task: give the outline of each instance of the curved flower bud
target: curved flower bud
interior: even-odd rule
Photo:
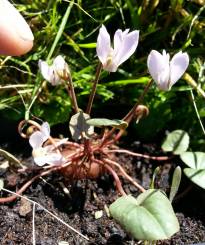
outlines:
[[[48,145],[43,147],[43,143],[49,138],[50,134],[50,127],[48,123],[46,122],[44,122],[41,127],[39,131],[34,132],[30,137],[29,142],[33,149],[32,154],[34,158],[34,162],[39,166],[42,166],[46,164],[46,163],[52,165],[61,164],[65,163],[66,160],[65,159],[60,153],[56,152],[55,151],[55,146],[51,145]],[[56,147],[57,147],[63,144],[67,141],[67,139],[63,139],[56,143]]]
[[[106,29],[104,25],[100,28],[99,34],[97,40],[97,45],[96,52],[97,50],[97,55],[102,64],[104,69],[110,72],[115,72],[117,69],[119,65],[120,65],[130,57],[135,51],[137,47],[139,38],[139,31],[133,31],[129,33],[129,28],[124,31],[123,31],[119,29],[115,32],[114,37],[114,48],[112,48],[111,43],[110,36]]]
[[[157,50],[152,50],[149,55],[147,60],[147,64],[149,72],[153,79],[156,83],[159,89],[166,91],[171,89],[172,86],[179,80],[186,70],[189,64],[189,57],[187,53],[182,53],[181,51],[174,55],[170,62],[170,58],[169,53],[168,55],[164,49],[161,55]]]
[[[59,54],[54,60],[52,65],[50,67],[45,61],[39,60],[38,64],[42,75],[44,78],[46,80],[52,84],[54,86],[61,84],[63,81],[69,79],[70,75],[70,71],[68,65],[65,61],[63,57],[60,55]]]

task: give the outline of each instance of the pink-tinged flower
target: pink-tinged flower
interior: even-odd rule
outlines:
[[[56,146],[51,145],[43,146],[44,142],[47,141],[50,135],[50,128],[48,123],[46,122],[42,124],[40,131],[37,131],[33,133],[30,137],[29,142],[33,149],[32,154],[34,158],[34,162],[39,166],[42,166],[46,164],[55,165],[59,165],[65,163],[65,158],[59,153],[55,151],[55,148],[63,144],[67,141],[67,139],[63,139],[56,143]]]
[[[137,30],[129,33],[129,28],[124,31],[123,31],[119,29],[115,32],[114,37],[114,44],[112,49],[111,44],[110,36],[106,29],[104,25],[100,28],[99,34],[97,40],[97,55],[103,66],[104,70],[106,70],[110,72],[114,72],[117,70],[118,66],[122,64],[125,61],[133,54],[137,47],[139,38],[139,31]]]
[[[149,72],[156,83],[159,89],[166,91],[171,89],[172,86],[179,80],[186,70],[189,64],[189,57],[187,53],[182,53],[182,51],[181,51],[174,55],[170,62],[170,55],[166,53],[164,49],[161,55],[157,50],[152,50],[149,55],[147,60],[147,64]]]
[[[67,79],[70,74],[70,72],[67,64],[64,59],[61,55],[58,55],[54,60],[52,65],[50,67],[47,63],[47,62],[40,60],[39,61],[38,66],[39,64],[40,71],[45,80],[46,80],[52,84],[54,86],[61,84],[63,81],[63,80]]]

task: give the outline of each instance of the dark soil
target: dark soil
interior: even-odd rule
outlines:
[[[66,180],[56,173],[38,180],[24,192],[25,196],[39,203],[67,223],[89,238],[89,242],[70,230],[64,225],[37,206],[35,214],[35,234],[36,244],[43,245],[54,245],[61,241],[67,241],[69,245],[88,244],[114,244],[118,245],[123,244],[141,244],[129,237],[107,214],[106,209],[118,196],[114,186],[112,177],[106,174],[97,180],[90,180],[72,181]],[[169,240],[164,241],[160,241],[156,244],[167,244],[186,245],[205,241],[205,191],[193,185],[184,177],[177,197],[173,204],[176,213],[180,223],[181,230]],[[0,205],[0,244],[7,244],[11,245],[16,244],[32,244],[32,207],[19,198],[11,203]],[[135,158],[125,155],[120,154],[117,156],[119,164],[123,165],[127,172],[146,188],[149,187],[151,176],[156,166],[161,165],[161,173],[156,182],[157,187],[162,189],[169,193],[170,179],[176,162],[179,163],[179,159],[176,159],[172,162],[160,162],[139,158]],[[0,176],[5,179],[6,188],[14,191],[31,178],[32,174],[16,175],[12,170],[6,171],[0,170]],[[138,152],[155,155],[159,154],[155,145],[144,145],[137,143],[133,143],[131,147],[126,147]],[[122,180],[124,190],[136,197],[139,193],[128,181]],[[21,159],[25,164],[31,164],[32,160],[23,155],[17,157]],[[103,211],[103,216],[97,219],[95,217],[96,212],[101,210]],[[62,184],[68,188],[69,193],[65,193]],[[5,145],[1,148],[9,148],[11,153],[15,152]],[[6,196],[6,192],[1,192],[1,196]],[[0,157],[0,163],[6,160]],[[25,210],[28,206],[28,211]],[[188,186],[189,190],[186,192]]]

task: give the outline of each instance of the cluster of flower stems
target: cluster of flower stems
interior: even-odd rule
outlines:
[[[47,175],[53,172],[59,172],[67,178],[74,179],[96,178],[108,171],[112,176],[115,182],[117,191],[122,195],[126,195],[120,180],[119,175],[126,179],[138,189],[142,192],[146,191],[142,186],[127,173],[121,164],[115,161],[114,154],[119,153],[129,154],[133,156],[147,158],[149,159],[163,161],[169,158],[166,156],[152,156],[136,153],[116,147],[116,143],[118,142],[124,131],[123,129],[118,130],[118,129],[113,128],[109,130],[104,130],[102,135],[95,136],[90,139],[82,138],[79,142],[65,141],[62,145],[58,146],[58,142],[62,139],[53,138],[49,135],[43,146],[44,147],[53,145],[53,151],[54,151],[62,155],[66,161],[59,165],[50,165],[39,168],[38,167],[39,173],[27,182],[16,192],[18,195],[23,193],[36,179]],[[23,138],[29,138],[28,133],[24,133],[25,129],[29,126],[30,129],[35,132],[41,130],[41,125],[32,120],[24,120],[19,123],[18,130],[20,134]],[[152,84],[152,79],[144,89],[144,91],[134,106],[123,119],[125,121],[129,124],[133,118],[136,119],[136,113],[138,107],[142,102],[145,95]],[[96,85],[97,85],[102,65],[100,64],[97,69],[96,78],[93,84],[93,88],[89,100],[89,101],[86,111],[90,115],[94,96],[96,92]],[[79,111],[72,81],[69,76],[68,82],[67,80],[69,95],[70,95],[74,106],[73,107],[76,113]],[[15,195],[0,198],[0,203],[9,202],[14,200],[18,197]],[[33,168],[25,167],[17,171],[24,172],[33,170]]]
[[[41,125],[32,120],[24,120],[19,123],[18,131],[22,137],[28,138],[33,150],[34,161],[38,166],[37,168],[38,174],[25,183],[16,193],[21,194],[37,179],[47,175],[54,171],[58,171],[67,178],[73,179],[96,178],[106,172],[112,175],[115,182],[117,191],[122,195],[126,195],[121,183],[119,175],[125,178],[138,189],[142,192],[146,191],[142,186],[127,173],[121,164],[115,161],[114,153],[120,153],[129,154],[133,156],[146,158],[163,161],[169,158],[165,156],[159,157],[145,155],[118,148],[116,145],[123,134],[125,128],[115,129],[117,128],[104,129],[101,135],[94,134],[90,138],[84,137],[83,131],[77,142],[52,138],[50,135],[50,129],[48,124]],[[145,112],[145,107],[142,107],[143,100],[154,80],[160,90],[169,90],[184,73],[188,66],[189,60],[187,53],[177,52],[170,62],[170,56],[165,51],[161,54],[153,49],[148,57],[147,64],[149,72],[152,78],[145,87],[143,92],[131,110],[124,116],[123,120],[129,125],[132,120],[139,120]],[[128,28],[124,31],[120,30],[116,31],[114,37],[114,48],[112,48],[109,35],[105,27],[101,26],[97,40],[97,55],[100,61],[97,67],[95,79],[92,88],[85,113],[90,117],[92,107],[97,88],[98,83],[102,69],[111,72],[115,72],[119,66],[133,54],[138,45],[139,33],[137,30],[129,33]],[[43,77],[54,86],[61,84],[66,85],[72,104],[75,114],[80,112],[77,101],[71,74],[67,64],[62,56],[57,56],[51,66],[44,61],[39,60],[39,67]],[[12,201],[18,196],[13,195],[8,197],[0,198],[0,203]],[[18,170],[20,172],[25,172],[33,169],[28,167],[24,167]],[[32,134],[25,133],[25,128],[32,129]]]

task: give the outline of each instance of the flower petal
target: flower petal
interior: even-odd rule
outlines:
[[[42,133],[42,137],[44,141],[44,142],[49,138],[50,134],[50,127],[48,123],[49,122],[45,122],[41,125],[41,129],[40,132]]]
[[[46,164],[53,165],[57,165],[64,164],[66,162],[65,158],[61,155],[57,153],[49,153],[49,154],[44,156],[40,156],[34,157],[34,161],[38,166],[42,166]]]
[[[56,86],[62,83],[62,80],[59,76],[55,70],[54,70],[52,78],[50,80],[51,85]]]
[[[123,30],[118,30],[115,32],[114,39],[114,46],[113,63],[114,63],[118,66],[128,59],[135,51],[137,47],[139,38],[139,31],[133,31],[129,33],[127,32],[129,31],[128,29],[123,32],[121,31]]]
[[[44,79],[50,82],[50,80],[51,80],[53,76],[53,72],[54,72],[52,67],[49,66],[45,61],[39,60],[38,64],[39,66],[40,71]]]
[[[60,71],[65,69],[66,63],[64,58],[60,55],[59,55],[54,59],[53,64],[54,68],[56,71],[60,70]]]
[[[55,145],[51,144],[53,145],[48,145],[44,146],[44,147],[48,153],[50,150],[50,152],[54,150],[60,146],[64,144],[68,141],[68,138],[64,138],[56,142],[55,140]]]
[[[170,89],[169,78],[170,80],[170,68],[169,63],[167,63],[163,70],[161,72],[158,77],[158,81],[157,85],[160,90],[167,91]]]
[[[35,132],[30,136],[29,141],[30,144],[33,149],[36,149],[42,146],[44,142],[45,141],[43,137],[42,132],[38,131]]]
[[[159,51],[153,50],[152,50],[149,55],[147,60],[147,64],[149,72],[153,79],[157,84],[158,87],[163,90],[167,90],[168,89],[169,77],[169,55],[164,51],[163,50],[163,55],[158,52]]]
[[[186,70],[189,64],[189,57],[187,53],[182,53],[181,51],[174,55],[170,63],[170,89],[173,84],[174,84],[179,80]]]
[[[97,40],[97,48],[96,46],[97,55],[102,64],[105,65],[111,49],[111,45],[110,36],[106,29],[104,25],[101,26]]]
[[[43,156],[39,157],[34,157],[34,161],[36,165],[40,166],[40,167],[46,164],[46,157],[45,156],[41,157]]]

